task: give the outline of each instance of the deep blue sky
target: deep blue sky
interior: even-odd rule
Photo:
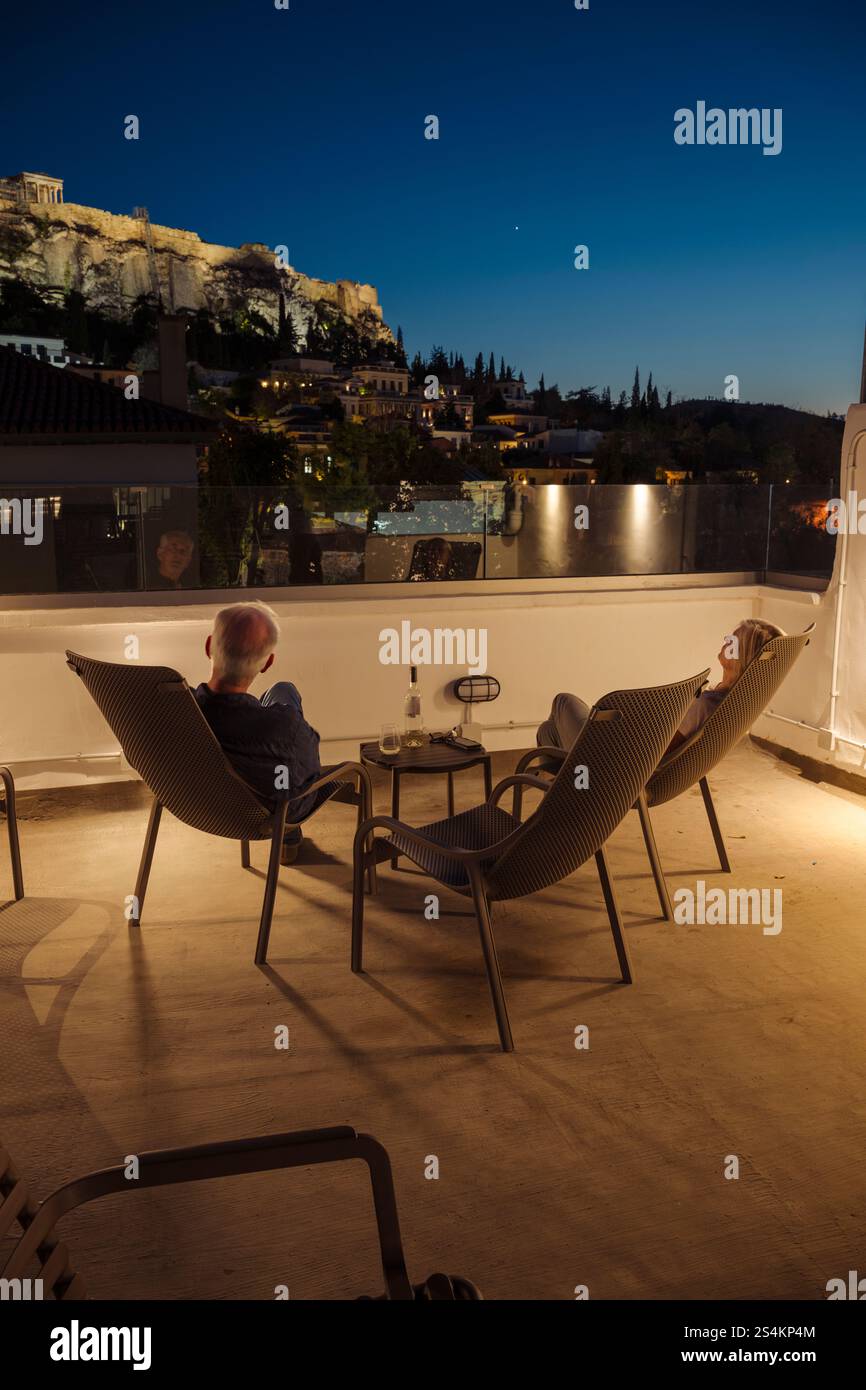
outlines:
[[[123,212],[143,202],[156,222],[192,229],[212,241],[286,243],[294,266],[308,274],[373,282],[392,328],[402,324],[408,351],[438,343],[467,354],[491,349],[524,370],[528,380],[630,388],[635,364],[676,395],[721,394],[727,373],[739,375],[742,397],[839,411],[857,397],[866,300],[866,83],[866,6],[862,0],[591,0],[589,12],[576,12],[573,0],[366,0],[292,0],[289,12],[275,11],[272,0],[192,0],[74,5],[51,0],[6,11],[0,116],[1,173],[34,168],[64,177],[67,199]],[[759,147],[677,147],[673,111],[700,100],[717,107],[783,107],[783,151],[764,157]],[[141,117],[141,141],[123,139],[123,116]],[[576,243],[590,245],[590,271],[572,268]],[[424,140],[424,117],[440,116],[440,141]]]

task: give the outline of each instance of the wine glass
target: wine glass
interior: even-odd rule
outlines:
[[[379,740],[379,749],[385,756],[396,756],[401,750],[401,740],[396,724],[384,724],[381,728]]]

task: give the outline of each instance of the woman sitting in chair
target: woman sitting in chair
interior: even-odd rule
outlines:
[[[716,686],[707,688],[696,697],[675,734],[667,750],[671,751],[698,731],[745,670],[771,638],[785,635],[779,627],[759,619],[747,618],[739,624],[732,635],[726,636],[718,655],[723,674],[722,679]],[[555,696],[549,718],[537,730],[537,745],[555,747],[567,750],[572,746],[590,713],[590,707],[576,695],[562,693]]]

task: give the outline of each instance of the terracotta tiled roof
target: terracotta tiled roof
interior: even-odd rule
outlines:
[[[179,436],[192,442],[211,438],[218,427],[214,421],[143,398],[136,401],[127,400],[117,387],[89,380],[67,370],[24,356],[11,348],[0,347],[0,444],[25,436],[146,436]]]

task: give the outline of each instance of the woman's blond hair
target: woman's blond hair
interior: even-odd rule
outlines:
[[[765,645],[772,638],[785,635],[784,631],[776,625],[761,619],[747,618],[739,623],[733,634],[737,644],[732,655],[739,665],[737,677],[741,676],[754,659],[758,656]]]

